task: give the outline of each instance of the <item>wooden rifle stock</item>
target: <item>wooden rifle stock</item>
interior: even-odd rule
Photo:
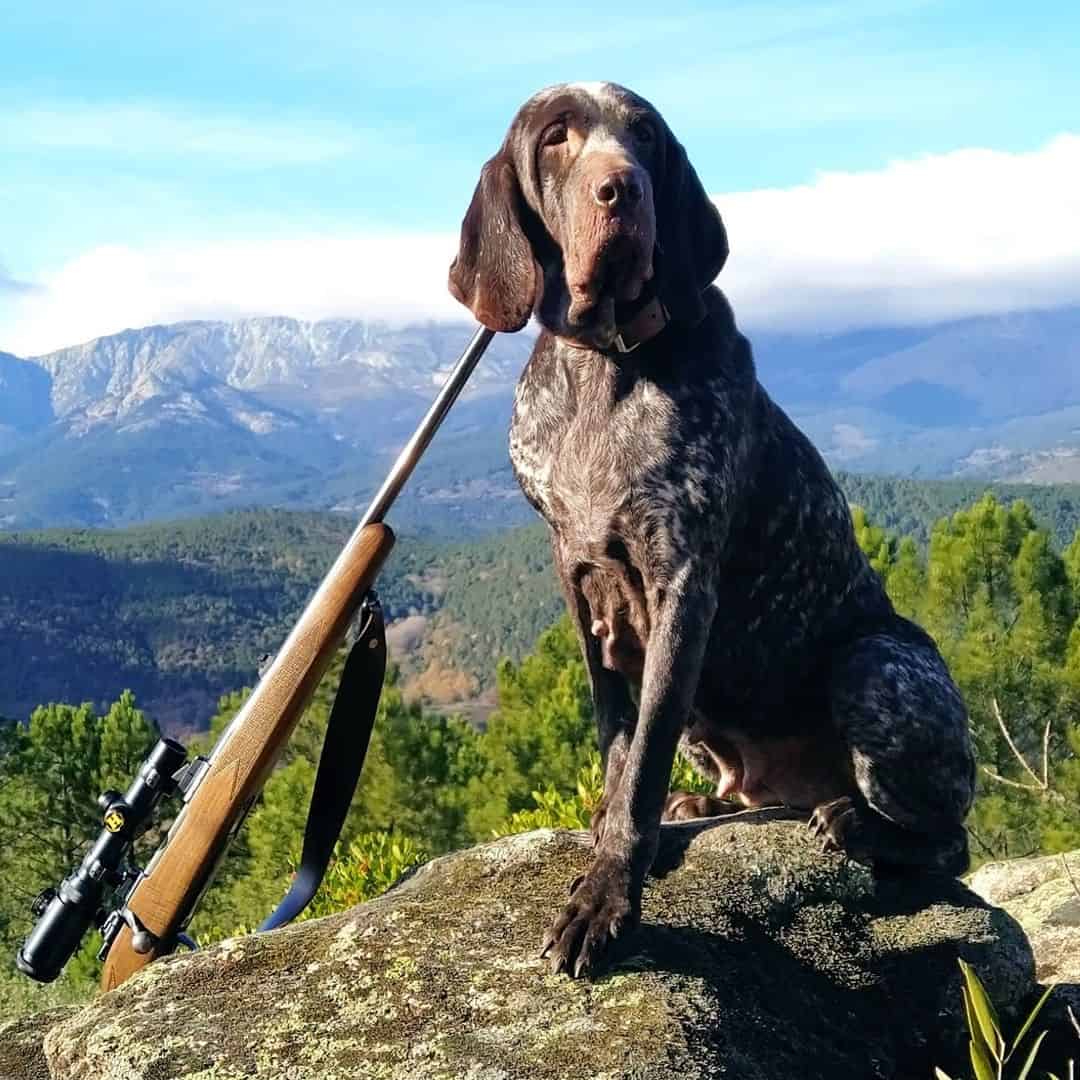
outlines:
[[[101,986],[107,992],[145,965],[175,948],[177,935],[184,931],[222,856],[262,788],[393,545],[393,532],[380,522],[493,337],[492,330],[479,328],[359,524],[254,691],[216,744],[197,783],[193,785],[174,824],[126,899],[126,910],[152,935],[153,947],[145,952],[136,951],[130,923],[121,926],[105,957]]]
[[[347,630],[350,621],[393,547],[393,532],[383,524],[371,524],[358,529],[309,604],[281,650],[215,748],[204,775],[127,900],[127,907],[162,944],[162,951],[171,951],[176,933],[183,929],[227,844],[268,777]],[[124,925],[106,955],[101,988],[110,990],[158,955],[157,948],[140,955],[132,946],[132,930]]]

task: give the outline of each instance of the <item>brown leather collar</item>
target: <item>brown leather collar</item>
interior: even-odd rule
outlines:
[[[620,354],[629,354],[659,334],[671,321],[669,313],[660,300],[654,297],[625,323],[620,325],[610,347]],[[568,337],[560,339],[573,348],[586,351],[598,349],[595,345],[577,341]]]
[[[670,320],[669,314],[659,298],[655,297],[626,323],[618,327],[618,332],[613,340],[614,349],[622,354],[630,353],[660,333],[668,324]]]

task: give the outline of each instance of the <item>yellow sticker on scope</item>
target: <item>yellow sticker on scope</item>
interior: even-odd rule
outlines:
[[[104,823],[105,827],[109,832],[114,834],[119,832],[125,825],[126,819],[123,813],[118,809],[110,809],[106,814],[104,818]]]

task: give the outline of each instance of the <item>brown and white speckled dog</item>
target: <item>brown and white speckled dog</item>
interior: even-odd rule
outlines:
[[[605,771],[605,794],[593,823],[596,857],[543,941],[553,969],[579,975],[597,968],[609,944],[639,918],[642,884],[656,851],[660,820],[709,815],[742,806],[784,805],[805,810],[826,843],[880,868],[925,867],[958,873],[968,862],[963,820],[972,799],[974,769],[965,707],[930,637],[896,613],[855,541],[847,503],[815,449],[758,383],[749,346],[714,280],[728,256],[725,228],[679,144],[651,104],[613,84],[568,84],[543,90],[520,108],[498,153],[485,166],[462,228],[460,250],[450,272],[450,290],[488,328],[519,331],[534,313],[543,329],[518,386],[510,437],[512,465],[528,499],[550,525],[555,561],[588,665]],[[717,798],[667,794],[674,753],[679,745],[717,785]]]

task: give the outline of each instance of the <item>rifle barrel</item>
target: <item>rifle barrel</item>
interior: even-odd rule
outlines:
[[[333,565],[309,601],[307,607],[264,675],[270,677],[275,667],[293,654],[295,641],[309,611],[325,607],[327,594],[341,574],[357,558],[357,550],[364,545],[364,531],[370,524],[380,524],[414,469],[496,333],[481,325],[475,333],[412,436],[399,454],[385,480]],[[240,724],[242,713],[234,717],[219,738],[210,755],[212,761],[219,756]],[[363,596],[358,596],[354,599],[358,607]]]
[[[412,437],[402,450],[390,472],[361,520],[359,529],[369,524],[382,521],[464,386],[495,334],[491,329],[479,327]]]
[[[475,334],[410,440],[405,446],[365,514],[310,600],[284,643],[252,693],[214,745],[199,781],[185,795],[185,803],[167,837],[127,897],[127,908],[157,940],[152,953],[136,953],[130,927],[124,924],[108,950],[102,980],[103,989],[112,989],[160,953],[172,950],[176,932],[185,928],[222,855],[267,778],[347,628],[393,545],[393,534],[382,521],[495,334],[482,327]]]

